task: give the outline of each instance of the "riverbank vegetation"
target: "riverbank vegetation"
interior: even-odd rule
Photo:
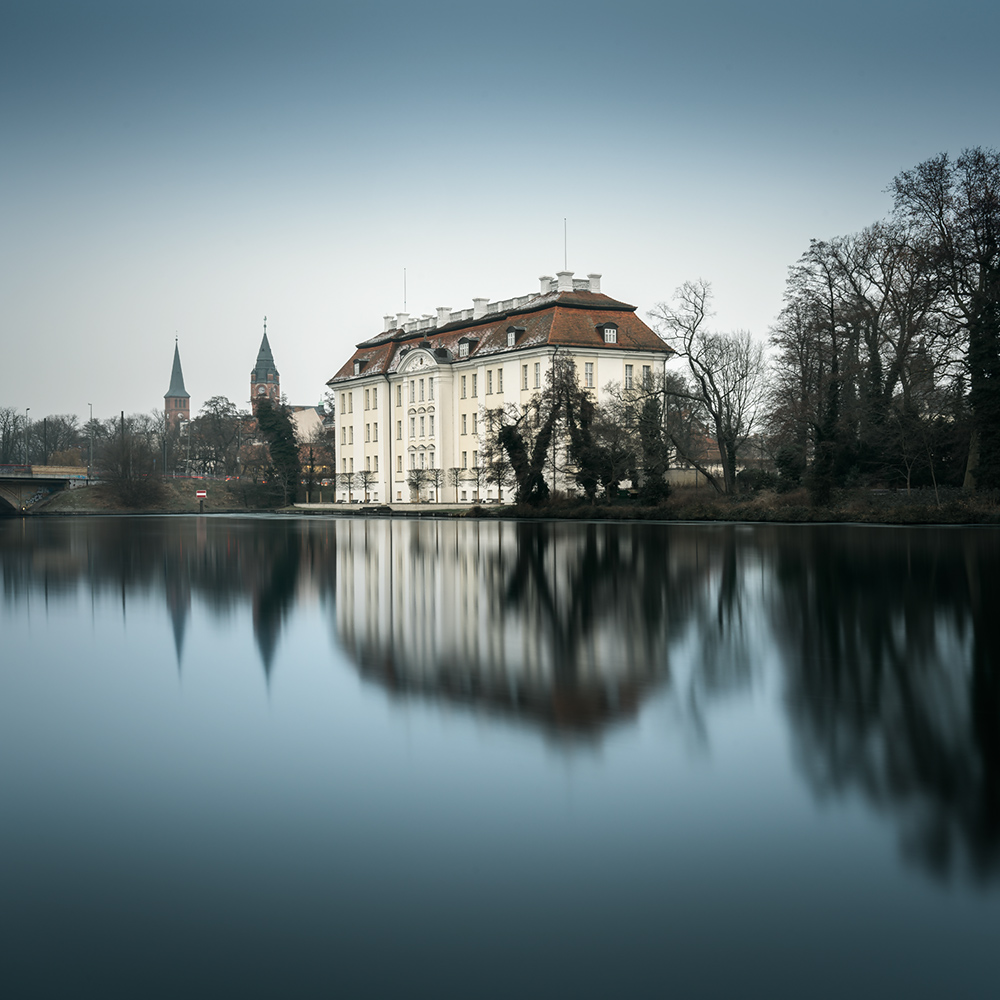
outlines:
[[[592,517],[637,517],[639,511],[663,511],[674,517],[737,519],[756,511],[762,519],[871,520],[946,519],[989,520],[1000,484],[1000,151],[973,147],[954,159],[943,153],[899,174],[890,184],[894,212],[857,233],[813,241],[789,271],[784,304],[767,341],[743,331],[711,330],[711,287],[705,280],[687,281],[651,311],[651,321],[676,354],[662,376],[649,367],[605,388],[599,403],[570,354],[556,350],[544,386],[524,405],[511,403],[472,414],[476,444],[469,468],[413,469],[405,475],[410,499],[430,492],[438,501],[496,497],[542,514],[588,508]],[[254,416],[222,397],[212,397],[189,424],[170,424],[158,413],[80,423],[75,416],[54,415],[32,423],[9,408],[0,407],[0,463],[88,465],[123,509],[154,508],[165,503],[162,482],[179,473],[236,479],[237,507],[260,510],[316,498],[319,486],[333,484],[345,499],[367,501],[379,478],[374,470],[336,471],[335,443],[327,429],[308,442],[295,441],[287,407],[266,405]],[[676,485],[694,481],[706,486],[694,499]]]

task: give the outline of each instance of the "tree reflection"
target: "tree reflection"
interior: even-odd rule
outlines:
[[[654,688],[673,698],[678,723],[700,733],[707,704],[748,690],[777,653],[797,757],[810,787],[820,796],[858,792],[897,825],[905,855],[940,878],[961,871],[984,881],[1000,871],[1000,632],[993,623],[1000,606],[1000,539],[992,529],[639,525],[449,520],[205,518],[37,518],[0,521],[0,579],[4,603],[18,611],[36,594],[49,601],[75,598],[83,590],[121,602],[123,614],[137,595],[162,595],[179,669],[193,606],[224,620],[248,608],[264,676],[269,679],[294,603],[313,595],[331,608],[336,642],[363,675],[398,699],[424,699],[519,721],[557,740],[598,738],[610,726],[633,717]]]
[[[899,824],[904,854],[942,878],[963,870],[977,880],[996,876],[1000,866],[1000,755],[997,736],[1000,723],[997,630],[991,619],[998,611],[998,540],[989,531],[824,529],[775,539],[777,594],[772,606],[776,636],[783,649],[788,681],[788,705],[804,770],[812,787],[822,795],[856,788]]]

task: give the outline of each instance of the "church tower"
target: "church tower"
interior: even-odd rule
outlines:
[[[250,397],[251,405],[255,410],[258,401],[264,398],[269,398],[275,406],[280,403],[280,387],[279,374],[276,368],[266,333],[266,318],[265,316],[263,337],[258,354],[255,366],[250,375]]]
[[[178,344],[175,337],[175,347],[170,384],[167,392],[164,397],[165,403],[165,415],[167,428],[172,429],[181,421],[187,422],[190,418],[190,397],[185,388],[179,354]]]

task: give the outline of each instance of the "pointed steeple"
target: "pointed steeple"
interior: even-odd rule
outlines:
[[[280,399],[280,380],[268,340],[267,333],[267,319],[265,315],[263,335],[255,365],[250,374],[250,386],[251,402],[254,406],[262,398],[267,397],[276,405]]]
[[[172,428],[176,426],[179,421],[187,421],[190,416],[190,397],[185,387],[179,354],[177,339],[175,336],[175,347],[170,385],[164,396],[164,411],[167,425]]]
[[[190,398],[185,388],[177,340],[175,337],[175,347],[170,385],[167,392],[164,394],[164,398]]]
[[[275,380],[278,374],[267,336],[267,321],[265,316],[262,341],[258,353],[255,366],[252,374],[257,375],[256,381],[268,381],[267,375],[271,373]]]

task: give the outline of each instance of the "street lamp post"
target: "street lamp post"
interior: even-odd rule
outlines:
[[[24,447],[24,462],[25,466],[29,466],[29,419],[30,407],[27,407],[25,413]]]
[[[87,476],[88,486],[92,477],[93,457],[93,437],[94,433],[93,420],[93,407],[92,403],[88,403],[90,411],[89,430],[89,456]]]

